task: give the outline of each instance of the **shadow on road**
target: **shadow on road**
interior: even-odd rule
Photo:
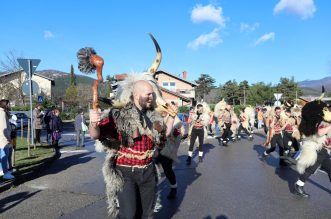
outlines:
[[[269,166],[278,167],[279,162],[279,158],[274,156],[273,155],[273,154],[278,153],[278,148],[277,146],[276,150],[268,155],[265,162],[264,163],[268,164]],[[261,156],[266,149],[264,146],[255,144],[253,147],[253,148],[257,153],[257,159],[259,159],[262,163],[263,161],[259,158],[261,158]]]
[[[35,195],[35,194],[40,192],[42,190],[39,190],[31,193],[25,192],[21,192],[7,197],[3,199],[1,199],[0,210],[0,214],[14,207],[22,202]],[[8,204],[8,206],[5,205]]]
[[[191,166],[186,166],[186,161],[187,155],[183,155],[178,157],[180,161],[178,169],[174,169],[176,175],[177,183],[177,198],[173,200],[168,200],[166,197],[170,190],[168,180],[164,179],[161,184],[160,183],[158,187],[159,193],[158,193],[161,203],[161,210],[160,208],[156,214],[155,212],[155,218],[172,218],[176,213],[176,212],[180,211],[180,206],[185,196],[187,188],[197,179],[202,175],[196,171],[196,165],[192,162]],[[206,153],[215,146],[208,144],[208,148],[204,144],[204,152]]]
[[[228,217],[224,215],[218,215],[220,216],[216,216],[215,219],[228,219]],[[211,219],[214,217],[208,216],[207,216],[202,219]]]
[[[323,186],[311,179],[306,180],[308,181],[312,184],[324,191],[330,194],[331,194],[331,190],[330,190],[327,188]]]
[[[279,167],[275,168],[275,174],[279,176],[282,180],[287,181],[288,185],[289,191],[293,193],[294,189],[294,184],[297,180],[298,178],[298,174],[295,170],[288,166],[289,167]]]
[[[45,170],[42,174],[43,175],[52,174],[56,174],[69,168],[74,165],[86,163],[95,158],[93,157],[87,156],[95,152],[87,152],[85,153],[81,153],[69,156],[56,160],[49,169]]]

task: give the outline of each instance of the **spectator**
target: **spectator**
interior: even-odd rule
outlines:
[[[61,138],[62,126],[62,122],[59,116],[60,115],[60,111],[58,109],[54,109],[54,115],[51,117],[50,126],[51,131],[52,135],[52,145],[54,148],[57,154],[59,153],[59,147],[58,142],[59,144],[59,139]]]
[[[87,130],[86,122],[83,114],[84,114],[83,110],[81,108],[78,112],[78,113],[75,118],[75,122],[76,140],[77,140],[76,147],[84,147],[85,145],[84,146],[85,133]]]
[[[257,113],[258,125],[258,129],[262,128],[263,120],[263,113],[261,109],[258,109]]]
[[[10,143],[11,142],[10,135],[11,127],[10,129],[9,116],[9,100],[2,99],[1,101],[0,99],[0,152],[1,164],[4,175],[3,174],[3,179],[14,179],[14,177],[8,169],[9,152],[11,146]]]
[[[46,111],[44,117],[44,123],[46,127],[47,133],[47,135],[46,140],[49,145],[52,137],[51,136],[52,133],[50,127],[50,123],[51,119],[54,114],[55,105],[54,107],[53,105],[50,110]]]
[[[35,141],[34,141],[37,146],[37,143],[40,147],[41,143],[40,139],[41,133],[43,122],[43,115],[44,115],[42,111],[41,110],[41,105],[39,104],[38,103],[36,107],[33,111],[33,126],[35,133]]]

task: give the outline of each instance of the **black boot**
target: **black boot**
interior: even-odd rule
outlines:
[[[189,156],[188,156],[186,161],[187,165],[190,165],[191,163],[191,159],[193,159]]]
[[[175,199],[176,197],[177,192],[177,188],[171,188],[171,189],[167,197],[167,199]]]
[[[307,197],[311,196],[304,191],[304,186],[300,186],[296,184],[295,183],[294,190],[295,188],[295,193],[300,196],[303,197],[307,198]]]
[[[266,162],[267,156],[268,155],[265,155],[264,151],[260,157],[261,161]]]
[[[199,156],[199,162],[202,163],[203,161],[202,156]]]

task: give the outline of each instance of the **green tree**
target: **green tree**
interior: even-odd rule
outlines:
[[[107,97],[109,97],[111,92],[112,92],[112,85],[111,87],[112,77],[109,75],[107,75],[106,78],[106,91]]]
[[[297,96],[299,96],[303,94],[303,93],[297,82],[295,82],[294,77],[290,78],[284,78],[282,77],[276,87],[276,92],[281,93],[282,93],[282,99],[285,100],[290,99],[295,100]]]
[[[195,81],[198,85],[195,90],[197,100],[200,101],[204,98],[204,95],[207,95],[211,90],[211,89],[215,88],[214,83],[215,83],[215,79],[210,76],[211,75],[205,74],[201,74],[199,78]]]
[[[74,71],[73,65],[71,63],[70,77],[70,85],[72,85],[76,86],[76,77]]]
[[[65,101],[72,102],[76,102],[78,101],[77,96],[78,98],[78,94],[77,87],[74,85],[70,85],[66,90],[65,99],[64,97]]]
[[[246,105],[249,88],[250,88],[247,80],[245,80],[239,83],[239,96],[240,104],[242,105]]]
[[[256,105],[262,105],[272,101],[273,97],[274,89],[271,85],[272,84],[264,84],[264,82],[258,82],[258,83],[251,85],[247,96],[247,104],[255,106]]]
[[[219,98],[220,100],[224,98],[226,102],[227,102],[234,105],[239,104],[239,87],[236,81],[234,79],[233,81],[229,80],[222,86],[221,84],[220,89],[220,93]]]

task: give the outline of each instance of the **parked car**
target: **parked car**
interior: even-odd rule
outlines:
[[[28,126],[28,122],[30,118],[24,113],[11,113],[11,116],[10,123],[16,126],[17,129],[21,128],[21,118],[23,122],[23,127],[27,127]],[[16,116],[16,122],[14,118],[14,116]]]

